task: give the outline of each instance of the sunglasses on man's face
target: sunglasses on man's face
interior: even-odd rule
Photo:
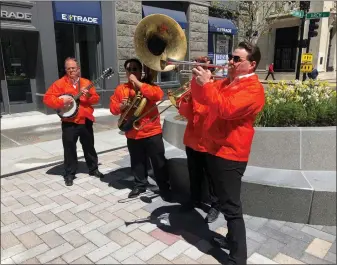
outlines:
[[[129,72],[137,72],[140,70],[136,67],[131,67],[133,68],[129,67],[125,69]]]
[[[234,63],[238,63],[239,62],[244,61],[243,58],[242,60],[240,56],[238,56],[228,55],[228,61],[234,60],[233,61]]]

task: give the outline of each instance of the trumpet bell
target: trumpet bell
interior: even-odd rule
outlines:
[[[166,72],[174,69],[176,65],[167,65],[167,59],[170,58],[176,60],[180,60],[184,59],[187,49],[187,40],[184,32],[178,23],[173,19],[168,16],[161,14],[152,14],[142,19],[137,25],[134,38],[135,50],[137,57],[148,67],[159,72]]]
[[[183,97],[187,94],[190,93],[190,86],[189,88],[190,82],[188,82],[184,84],[184,86],[174,91],[173,90],[169,90],[168,93],[168,97],[172,105],[178,109],[179,109],[179,105],[178,103],[181,99]]]

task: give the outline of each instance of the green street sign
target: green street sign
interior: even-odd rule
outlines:
[[[317,12],[315,13],[307,13],[306,18],[308,19],[312,19],[321,18],[328,17],[330,16],[330,12]]]
[[[304,11],[302,10],[295,10],[297,11],[292,11],[291,14],[293,16],[301,18],[304,16]]]

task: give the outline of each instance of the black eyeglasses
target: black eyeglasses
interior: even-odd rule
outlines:
[[[129,72],[138,72],[139,70],[139,69],[135,67],[133,68],[132,68],[129,67],[125,69]]]
[[[238,56],[228,55],[228,61],[234,60],[232,61],[236,63],[243,61],[245,60],[240,58],[242,57]]]

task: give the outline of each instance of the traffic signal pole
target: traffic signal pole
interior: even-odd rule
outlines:
[[[296,80],[299,80],[300,74],[301,62],[302,50],[302,46],[304,33],[304,29],[306,18],[306,10],[304,10],[304,14],[302,18],[301,19],[300,36],[299,47],[300,45],[299,49],[297,62],[296,73]],[[307,48],[308,49],[309,45]]]
[[[309,53],[309,50],[311,37],[308,35],[307,43],[306,52],[307,53]],[[306,79],[306,75],[307,77],[306,73],[303,73],[303,76],[302,81],[305,81]]]

